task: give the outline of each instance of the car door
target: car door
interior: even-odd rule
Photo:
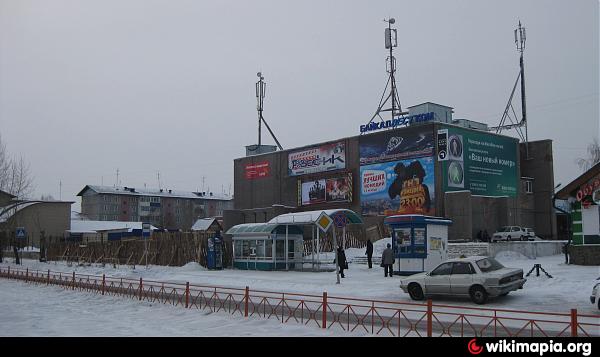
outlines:
[[[450,294],[450,275],[452,271],[452,262],[441,264],[429,273],[425,280],[426,294]]]
[[[472,266],[469,262],[454,262],[452,268],[452,272],[450,276],[450,293],[453,295],[469,295],[469,289],[473,282],[473,278],[474,270]]]

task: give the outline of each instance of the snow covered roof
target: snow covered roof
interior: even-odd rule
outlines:
[[[165,189],[153,189],[139,188],[124,186],[107,186],[87,185],[76,195],[81,197],[86,190],[90,189],[98,193],[140,196],[149,196],[166,197],[179,198],[196,199],[219,200],[232,200],[232,197],[226,194],[222,194],[206,192],[181,191]]]
[[[323,212],[331,217],[335,214],[340,212],[344,214],[352,224],[358,223],[359,224],[363,223],[361,217],[352,210],[344,209],[331,209],[329,210],[321,210],[300,212],[283,214],[273,218],[268,222],[275,224],[286,224],[290,223],[301,224],[312,224],[316,223],[318,218]]]
[[[215,218],[201,218],[203,219],[198,219],[191,228],[192,231],[205,231],[209,229],[212,224],[216,221],[219,226],[219,228],[221,228],[219,223],[218,222]]]
[[[71,220],[71,229],[66,232],[75,233],[95,233],[103,231],[117,230],[121,230],[126,229],[130,232],[134,229],[142,230],[142,222],[109,221],[76,220]],[[157,229],[156,227],[152,226],[151,227],[152,230]]]

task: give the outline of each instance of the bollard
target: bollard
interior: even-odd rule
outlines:
[[[432,301],[433,300],[429,299],[427,301],[427,337],[432,337],[432,320],[433,316],[432,307]]]
[[[142,300],[143,284],[142,278],[140,276],[139,289],[139,298],[140,302]]]
[[[577,337],[578,335],[578,328],[577,313],[577,309],[571,309],[571,337]]]
[[[323,300],[322,304],[323,308],[322,317],[322,328],[325,329],[327,324],[327,293],[325,292],[323,292]]]
[[[189,297],[190,291],[189,286],[189,282],[186,282],[185,300],[185,308],[188,308],[189,306]]]
[[[245,309],[244,316],[247,317],[248,317],[248,313],[249,299],[249,288],[250,287],[246,286],[245,291],[245,298],[244,296],[245,303]]]
[[[105,274],[103,274],[102,279],[102,295],[106,294],[105,293]]]
[[[47,285],[51,284],[50,283],[50,271],[48,268],[47,277]]]
[[[75,272],[73,272],[72,275],[72,280],[73,288],[71,289],[75,290]]]

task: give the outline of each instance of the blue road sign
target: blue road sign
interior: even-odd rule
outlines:
[[[346,226],[348,222],[348,220],[344,213],[337,213],[331,218],[333,218],[334,224],[336,227],[337,228],[342,228]]]
[[[16,238],[23,239],[26,237],[26,231],[24,227],[17,227],[16,230]]]

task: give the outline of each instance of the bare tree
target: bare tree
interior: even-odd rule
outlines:
[[[587,158],[577,158],[576,162],[580,168],[584,171],[591,169],[595,165],[600,162],[600,144],[598,139],[594,138],[593,142],[588,145],[587,152]]]

